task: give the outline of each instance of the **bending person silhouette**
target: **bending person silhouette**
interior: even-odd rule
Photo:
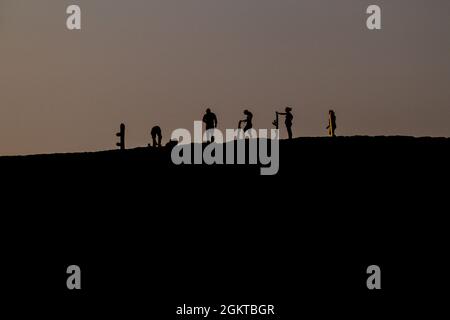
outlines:
[[[293,136],[292,133],[292,126],[293,116],[291,112],[292,110],[292,108],[288,107],[285,108],[285,113],[275,112],[279,115],[281,115],[285,116],[285,123],[288,134],[289,139],[291,140]]]
[[[207,140],[207,142],[214,142],[214,136],[212,135],[212,131],[209,130],[214,129],[216,128],[218,123],[216,115],[213,112],[212,113],[210,108],[206,108],[206,113],[203,117],[203,121],[205,124]]]
[[[161,147],[162,136],[162,132],[160,127],[158,126],[154,126],[151,130],[151,135],[153,142],[153,147]]]
[[[244,130],[243,128],[244,133],[249,130],[253,128],[252,119],[253,119],[253,115],[250,111],[246,110],[243,111],[244,115],[246,115],[246,118],[242,120],[239,121],[239,128],[241,128],[241,124],[244,123],[245,123],[245,125]]]
[[[328,133],[330,137],[335,137],[335,131],[337,127],[336,124],[336,116],[334,111],[333,110],[329,110],[329,120],[327,128],[328,129]]]

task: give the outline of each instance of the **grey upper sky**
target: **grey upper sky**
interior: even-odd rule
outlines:
[[[270,128],[276,109],[282,111],[287,105],[294,106],[294,136],[320,136],[326,134],[327,111],[332,107],[337,115],[339,135],[387,135],[450,136],[450,1],[445,0],[110,0],[0,0],[0,155],[102,150],[115,148],[115,134],[121,121],[127,123],[128,147],[147,145],[150,128],[157,123],[162,127],[165,142],[174,128],[192,128],[192,122],[201,118],[206,106],[211,107],[218,116],[220,128],[235,128],[244,108],[253,110],[256,128]],[[379,4],[382,9],[383,30],[373,32],[366,29],[366,9],[369,4]],[[66,6],[77,3],[82,9],[82,31],[67,31],[66,26]]]

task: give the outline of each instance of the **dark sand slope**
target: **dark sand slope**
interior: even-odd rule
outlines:
[[[167,318],[167,311],[177,303],[281,303],[286,314],[300,314],[307,310],[323,315],[343,314],[365,319],[363,308],[393,308],[391,313],[399,315],[426,307],[427,298],[438,304],[445,297],[435,289],[445,287],[449,238],[447,222],[450,169],[450,139],[397,137],[339,137],[335,139],[323,138],[304,138],[280,142],[280,170],[276,176],[260,176],[258,166],[174,166],[170,161],[170,150],[142,148],[123,151],[0,158],[2,177],[4,263],[5,286],[20,297],[37,291],[42,298],[70,306],[74,298],[65,291],[65,266],[74,263],[81,264],[87,278],[85,290],[76,300],[79,310],[94,305],[94,314],[122,313],[128,315],[152,308],[159,319]],[[380,264],[383,274],[383,293],[367,293],[365,268],[371,264]],[[29,285],[29,272],[33,272],[33,286]]]

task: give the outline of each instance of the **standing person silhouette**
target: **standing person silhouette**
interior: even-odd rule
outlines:
[[[207,108],[206,111],[205,115],[203,117],[203,121],[205,124],[207,138],[207,142],[214,142],[214,136],[212,135],[212,131],[209,130],[217,128],[217,125],[218,123],[216,115],[213,112],[212,113],[210,108]]]
[[[162,131],[160,127],[158,126],[154,126],[151,130],[151,135],[153,142],[153,147],[161,147],[162,133]]]
[[[327,128],[328,129],[328,133],[330,137],[335,137],[335,131],[337,127],[336,124],[336,116],[334,111],[333,110],[329,110],[329,120]]]
[[[240,123],[244,122],[245,124],[244,130],[243,128],[244,133],[249,130],[253,128],[252,119],[253,121],[253,115],[250,111],[246,110],[243,111],[244,115],[246,115],[246,119],[240,121]],[[239,126],[240,128],[240,125]]]
[[[291,140],[293,136],[292,133],[292,126],[293,116],[291,112],[292,110],[292,108],[288,107],[285,108],[285,113],[275,112],[279,115],[281,115],[286,116],[285,121],[286,128],[288,133],[289,140]]]

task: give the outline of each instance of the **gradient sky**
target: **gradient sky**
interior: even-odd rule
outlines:
[[[165,142],[174,128],[192,128],[192,121],[200,118],[208,105],[218,114],[220,128],[235,128],[244,108],[252,109],[256,128],[271,128],[275,110],[291,104],[294,108],[294,136],[326,136],[327,111],[331,106],[337,111],[338,135],[385,135],[450,136],[450,0],[148,0],[0,0],[0,155],[103,150],[115,148],[115,134],[121,122],[126,122],[128,148],[148,144],[150,128],[157,123],[162,127]],[[383,10],[383,30],[374,33],[365,28],[366,9],[369,4],[379,4]],[[83,30],[78,32],[67,31],[65,9],[70,4],[79,4],[83,11]]]

